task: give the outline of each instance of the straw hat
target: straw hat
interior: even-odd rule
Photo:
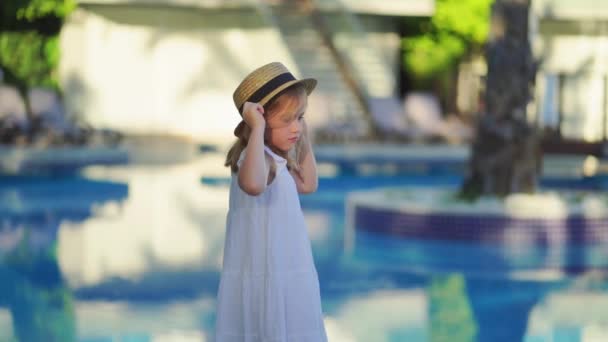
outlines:
[[[245,78],[239,85],[234,92],[233,97],[234,103],[242,117],[242,110],[245,102],[253,102],[258,103],[263,106],[276,95],[283,90],[291,86],[299,83],[303,85],[307,93],[310,94],[317,84],[317,80],[312,78],[300,79],[296,79],[286,67],[281,63],[277,62],[273,62],[260,67],[248,74]]]

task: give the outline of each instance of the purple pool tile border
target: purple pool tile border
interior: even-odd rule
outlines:
[[[392,235],[407,238],[442,240],[451,240],[496,243],[500,244],[515,241],[523,241],[532,242],[537,245],[549,245],[557,243],[575,243],[608,244],[608,218],[586,218],[582,216],[572,216],[562,219],[526,219],[495,215],[472,215],[437,213],[425,214],[392,211],[388,209],[371,208],[354,205],[354,221],[356,229]]]

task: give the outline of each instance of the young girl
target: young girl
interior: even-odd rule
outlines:
[[[318,278],[311,251],[311,247],[297,193],[310,193],[317,190],[316,164],[304,119],[307,103],[307,96],[315,87],[316,79],[297,80],[281,63],[270,63],[255,70],[243,80],[234,93],[234,102],[243,119],[234,132],[239,139],[230,150],[226,162],[232,172],[223,265],[218,294],[216,332],[216,341],[246,342],[312,342],[327,341],[322,314]]]

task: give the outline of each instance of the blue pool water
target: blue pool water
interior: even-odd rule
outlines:
[[[175,165],[139,165],[95,167],[76,173],[0,177],[0,341],[159,341],[212,341],[215,301],[221,263],[228,180],[223,175],[205,175],[205,160]],[[608,340],[608,281],[604,260],[580,259],[581,253],[593,253],[588,246],[574,246],[552,257],[578,266],[570,269],[557,269],[546,264],[543,250],[530,246],[528,252],[518,254],[523,267],[501,266],[501,258],[488,256],[509,253],[497,246],[440,241],[403,240],[358,231],[355,245],[346,249],[344,235],[344,197],[350,191],[389,187],[457,187],[463,179],[457,174],[444,173],[431,175],[415,174],[388,176],[366,176],[346,175],[321,179],[318,193],[301,197],[313,247],[330,341],[525,341],[530,342]],[[546,179],[543,186],[559,188],[582,188],[592,191],[607,190],[605,178],[580,180]],[[593,246],[604,251],[608,246]]]

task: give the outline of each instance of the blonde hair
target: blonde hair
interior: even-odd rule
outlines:
[[[281,91],[264,105],[265,119],[268,120],[283,108],[287,107],[294,108],[298,106],[302,98],[306,98],[307,94],[305,87],[301,84],[296,84]],[[238,173],[238,161],[242,152],[247,146],[251,133],[251,129],[247,124],[241,123],[234,132],[237,140],[229,150],[225,162],[225,166],[230,167],[233,173]],[[299,139],[294,148],[288,152],[284,152],[273,146],[267,145],[273,152],[287,160],[287,168],[291,171],[295,171],[298,176],[302,177],[300,170],[300,164],[308,152],[307,145],[307,141],[308,137],[303,134],[301,139]],[[271,162],[268,183],[272,181],[276,174],[276,164]],[[284,111],[282,113],[291,114],[291,117],[285,119],[293,120],[295,115],[300,114],[293,111]]]

